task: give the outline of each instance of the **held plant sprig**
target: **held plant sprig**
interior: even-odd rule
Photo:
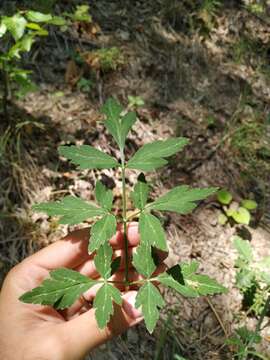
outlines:
[[[104,328],[108,323],[113,312],[113,302],[120,305],[122,301],[121,294],[111,277],[121,262],[112,259],[113,252],[108,240],[116,233],[117,225],[116,217],[112,211],[113,193],[98,181],[95,189],[96,205],[73,196],[68,196],[57,202],[42,203],[34,206],[34,210],[46,213],[51,216],[61,216],[60,223],[73,225],[78,224],[90,218],[98,217],[90,231],[88,253],[95,253],[94,263],[102,279],[94,280],[69,269],[63,268],[50,271],[50,279],[45,279],[40,286],[22,295],[20,300],[27,303],[50,305],[58,309],[63,309],[70,306],[87,290],[97,283],[101,286],[97,292],[93,304],[97,322],[100,328]],[[178,186],[152,202],[148,202],[149,186],[146,182],[144,176],[140,175],[132,193],[131,198],[139,218],[139,225],[140,243],[135,252],[132,259],[133,266],[143,278],[135,284],[140,285],[135,304],[136,308],[141,307],[148,331],[152,333],[159,316],[159,310],[166,304],[156,286],[159,283],[175,290],[184,297],[193,297],[226,292],[225,288],[207,276],[197,274],[199,264],[195,261],[179,264],[163,273],[155,275],[156,266],[151,248],[155,248],[166,251],[167,247],[165,233],[159,220],[151,211],[173,211],[183,215],[192,211],[196,206],[196,202],[203,199],[216,192],[217,188],[193,189],[185,185]],[[181,150],[189,141],[185,138],[172,138],[143,145],[127,162],[124,151],[125,143],[128,133],[136,120],[136,112],[125,112],[121,105],[111,97],[102,108],[102,112],[106,115],[105,126],[116,142],[120,150],[120,162],[107,154],[88,145],[74,146],[60,146],[59,153],[81,169],[93,169],[120,168],[122,176],[122,213],[119,222],[123,224],[125,261],[125,278],[122,284],[127,288],[134,284],[129,278],[127,226],[130,220],[127,216],[126,189],[125,177],[127,169],[135,169],[143,171],[152,171],[168,163],[166,158]]]

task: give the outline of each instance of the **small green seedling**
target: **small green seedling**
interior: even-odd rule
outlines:
[[[261,343],[262,339],[258,332],[249,330],[245,325],[235,330],[235,332],[230,338],[226,340],[226,344],[232,348],[235,355],[233,355],[233,359],[237,360],[258,359],[267,360],[267,358],[263,356],[263,354],[256,352],[255,345]]]
[[[259,315],[264,307],[266,300],[270,295],[270,276],[269,272],[270,264],[270,256],[267,256],[258,261],[254,260],[253,250],[249,241],[243,239],[238,236],[234,236],[234,246],[238,252],[238,258],[235,264],[237,268],[236,281],[236,285],[240,290],[244,297],[243,301],[245,306],[248,306],[249,312],[253,312],[257,315]]]
[[[77,88],[81,91],[85,93],[89,93],[93,87],[93,81],[84,77],[81,77],[77,84]]]
[[[129,95],[128,98],[128,107],[132,109],[133,108],[141,107],[145,105],[143,98],[139,96],[133,96]]]
[[[233,243],[238,253],[238,257],[235,263],[235,267],[237,268],[236,279],[236,285],[240,290],[243,295],[243,305],[248,308],[246,314],[254,313],[258,318],[256,326],[254,330],[250,330],[247,326],[243,326],[235,330],[235,331],[230,338],[226,340],[226,344],[229,345],[233,353],[233,359],[238,360],[259,359],[266,360],[270,358],[256,350],[256,346],[262,342],[261,330],[266,326],[262,323],[267,315],[268,316],[270,309],[270,278],[269,274],[270,256],[264,258],[258,261],[254,260],[253,250],[249,241],[243,239],[238,236],[234,236]]]
[[[98,181],[95,189],[96,205],[74,196],[68,196],[59,201],[39,204],[34,206],[34,210],[46,213],[50,216],[60,216],[60,223],[73,225],[81,223],[92,218],[97,219],[89,232],[89,254],[94,254],[94,263],[102,279],[95,280],[67,268],[56,269],[50,272],[50,278],[43,281],[40,286],[21,296],[20,300],[27,303],[50,305],[58,309],[63,309],[71,306],[83,293],[96,284],[100,285],[93,303],[97,322],[101,329],[105,327],[113,313],[113,303],[122,304],[122,297],[112,274],[117,267],[112,259],[113,252],[109,242],[110,238],[116,233],[117,223],[123,224],[125,260],[125,279],[119,284],[128,288],[135,284],[139,287],[135,304],[135,308],[141,308],[148,331],[153,332],[159,316],[159,310],[166,304],[155,284],[159,283],[175,290],[184,297],[195,297],[227,292],[225,288],[214,280],[205,275],[197,274],[199,263],[193,260],[189,263],[181,263],[166,271],[159,274],[155,272],[157,268],[152,250],[156,248],[164,251],[168,250],[165,233],[156,212],[171,211],[180,214],[190,213],[196,206],[198,201],[202,200],[216,192],[216,188],[193,189],[186,185],[180,185],[153,201],[149,201],[150,188],[143,175],[140,175],[131,196],[139,222],[140,243],[132,257],[132,263],[137,272],[142,276],[141,280],[133,282],[130,278],[127,231],[128,224],[132,219],[127,213],[126,172],[133,169],[145,172],[152,171],[167,164],[166,158],[180,151],[188,143],[187,139],[182,137],[156,141],[143,146],[127,161],[124,150],[126,138],[136,119],[136,113],[124,111],[123,107],[111,97],[102,107],[102,111],[106,118],[105,126],[114,139],[120,150],[120,162],[115,158],[89,145],[73,146],[60,146],[59,153],[81,169],[100,169],[117,168],[121,169],[122,179],[122,212],[120,216],[116,217],[113,207],[113,193]]]
[[[233,219],[237,224],[249,225],[251,218],[251,211],[257,209],[257,203],[253,200],[242,200],[240,204],[233,202],[233,197],[231,193],[224,189],[221,189],[217,194],[217,199],[222,206],[222,214],[221,212],[218,218],[218,222],[222,225],[224,225],[228,222],[229,218]]]

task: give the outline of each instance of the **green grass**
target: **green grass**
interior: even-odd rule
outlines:
[[[233,155],[237,157],[242,163],[245,169],[252,174],[266,174],[270,169],[270,142],[266,135],[267,131],[267,127],[266,123],[262,122],[258,119],[254,119],[249,122],[245,122],[237,126],[231,138],[231,144]]]

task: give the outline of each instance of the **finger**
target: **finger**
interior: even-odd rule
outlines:
[[[114,281],[119,283],[114,285],[121,291],[125,291],[126,285],[124,282],[125,278],[125,272],[123,271],[113,275],[110,279],[110,281]],[[83,294],[83,297],[85,300],[90,302],[93,301],[99,289],[103,284],[96,284]],[[136,281],[141,280],[144,278],[134,270],[130,270],[129,275],[129,281],[132,282]],[[137,289],[137,286],[133,287]]]
[[[73,305],[66,309],[62,310],[58,310],[58,311],[63,318],[67,321],[87,311],[92,308],[92,306],[91,302],[87,301],[82,295]]]
[[[45,269],[50,270],[61,267],[75,268],[91,257],[88,253],[89,233],[89,227],[72,232],[63,239],[56,242],[41,250],[40,251],[24,260],[23,264],[34,264]],[[139,243],[138,231],[138,227],[136,223],[131,223],[128,227],[127,235],[128,235],[129,246],[135,246]],[[122,230],[120,228],[110,242],[115,249],[120,249],[124,247],[124,239]]]
[[[120,291],[124,291],[126,287],[125,280],[125,271],[120,271],[116,273],[108,280],[117,282],[117,284],[115,284]],[[82,295],[88,301],[92,301],[95,297],[98,290],[102,285],[103,284],[97,284],[92,287]],[[138,273],[135,269],[130,269],[129,272],[129,282],[131,283],[139,281],[144,279],[144,277]],[[161,264],[155,271],[152,276],[155,276],[165,271],[166,270],[166,266],[165,264]],[[137,284],[131,284],[129,289],[137,289],[139,285]]]
[[[85,228],[83,229],[77,230],[69,234],[62,239],[57,241],[24,260],[24,265],[34,264],[45,269],[50,270],[60,267],[64,267],[73,268],[79,265],[83,262],[90,258],[88,251],[89,232],[89,228]]]
[[[96,294],[99,289],[104,284],[100,283],[93,286],[80,297],[70,308],[60,311],[60,313],[66,320],[73,318],[81,313],[83,308],[89,308],[96,295]],[[123,284],[118,284],[117,287],[120,291],[126,291],[126,286],[124,282],[125,278],[125,272],[121,271],[113,275],[110,279],[112,281],[123,282]],[[144,279],[141,275],[139,275],[134,269],[129,271],[129,281],[132,282]],[[131,285],[129,290],[138,290],[138,285]]]
[[[127,225],[127,230],[128,246],[130,247],[134,247],[138,245],[140,240],[139,236],[138,227],[138,223],[136,222],[132,222]],[[123,229],[123,225],[121,224],[120,224],[117,231],[116,235],[114,235],[110,241],[110,243],[114,249],[123,249],[125,246]]]
[[[90,277],[94,279],[99,277],[100,276],[97,270],[93,259],[88,259],[87,261],[75,268],[75,270],[86,276]],[[125,268],[126,261],[126,257],[125,252],[122,248],[121,250],[115,250],[113,254],[113,259],[120,257],[120,263],[119,267],[117,271],[121,270]],[[130,269],[132,266],[132,255],[133,253],[135,248],[129,248],[128,251],[128,263]]]
[[[99,284],[94,286],[83,294],[83,296],[73,304],[70,308],[63,311],[60,313],[66,318],[64,319],[69,319],[75,316],[75,315],[79,315],[82,311],[84,312],[89,309],[89,303],[92,302],[95,297],[98,290],[103,284]],[[124,291],[126,289],[126,285],[124,283],[125,277],[125,271],[119,271],[110,278],[110,281],[123,282],[123,284],[118,284],[117,287],[120,291]],[[131,283],[143,280],[143,276],[138,273],[135,269],[129,269],[129,280]],[[155,271],[152,276],[156,276],[166,270],[166,264],[161,264]],[[140,285],[138,284],[133,284],[128,287],[132,290],[137,290]],[[159,282],[153,282],[157,286]],[[86,308],[83,310],[81,309]]]
[[[101,330],[98,327],[95,317],[95,310],[92,309],[81,315],[63,324],[58,327],[60,337],[65,344],[66,356],[67,359],[83,358],[89,351],[112,338],[112,337],[120,334],[132,326],[133,326],[142,320],[142,313],[134,307],[135,299],[137,292],[131,291],[123,295],[123,303],[121,307],[117,305],[114,306],[114,313],[107,327]]]

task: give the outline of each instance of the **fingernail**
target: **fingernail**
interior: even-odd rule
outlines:
[[[132,291],[128,293],[124,299],[123,304],[124,311],[126,312],[128,316],[134,319],[137,319],[142,317],[142,313],[140,309],[136,309],[135,306],[136,297],[137,293],[136,291]]]

